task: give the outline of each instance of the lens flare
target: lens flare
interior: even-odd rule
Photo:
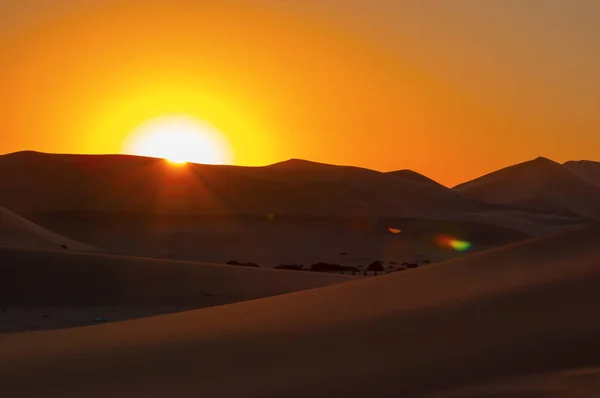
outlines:
[[[392,228],[388,228],[388,229],[391,233],[396,234],[400,233],[401,231],[400,229]]]
[[[472,244],[469,242],[468,241],[456,240],[453,239],[451,242],[451,245],[455,250],[460,251],[465,251],[471,248]]]
[[[450,248],[461,252],[469,250],[472,246],[472,242],[456,239],[447,235],[441,235],[435,238],[437,244],[442,247]]]

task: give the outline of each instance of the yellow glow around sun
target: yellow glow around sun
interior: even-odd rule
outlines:
[[[191,163],[220,164],[231,163],[232,153],[229,143],[221,132],[209,124],[193,117],[185,115],[168,115],[154,118],[143,123],[136,128],[124,144],[124,152],[128,154],[161,158],[177,164]]]

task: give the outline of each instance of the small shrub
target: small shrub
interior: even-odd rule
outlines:
[[[304,266],[303,265],[289,264],[279,264],[279,265],[274,267],[275,269],[292,270],[296,271],[300,271],[304,270]]]
[[[369,265],[367,269],[369,271],[379,272],[383,272],[384,271],[384,267],[382,262],[380,261],[375,261]]]

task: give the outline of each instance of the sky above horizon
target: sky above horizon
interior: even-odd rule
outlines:
[[[600,160],[600,29],[600,2],[593,0],[397,0],[71,0],[1,0],[0,5],[0,104],[2,108],[0,154],[29,149],[56,153],[121,153],[136,127],[150,119],[171,114],[189,115],[211,124],[226,137],[232,151],[231,164],[264,165],[291,158],[365,167],[383,171],[409,168],[451,186],[508,165],[541,156],[561,162],[581,159]]]

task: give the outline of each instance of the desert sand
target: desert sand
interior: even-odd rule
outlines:
[[[431,262],[444,260],[461,254],[433,244],[436,234],[443,234],[472,243],[472,251],[479,251],[576,227],[589,222],[589,218],[560,206],[547,206],[547,200],[526,202],[541,208],[527,207],[517,200],[506,203],[485,203],[487,197],[470,197],[472,189],[451,189],[413,171],[403,170],[385,173],[356,167],[331,165],[295,159],[263,167],[245,167],[189,164],[181,168],[173,167],[161,159],[116,155],[63,155],[32,152],[21,152],[0,156],[0,203],[12,211],[50,230],[115,254],[193,261],[223,263],[230,260],[255,262],[266,268],[284,263],[309,264],[323,261],[353,266],[366,265],[376,260],[388,262],[413,262],[423,258]],[[595,187],[582,192],[579,186],[592,186],[571,172],[549,161],[534,161],[528,169],[541,162],[545,181],[552,180],[556,168],[581,181],[562,190],[566,202],[583,203],[591,212],[596,205]],[[497,190],[522,193],[521,185],[532,186],[531,178],[516,179],[515,186],[503,183],[489,194],[495,196]],[[391,234],[389,228],[402,230],[402,234]]]
[[[98,249],[86,244],[81,243],[57,234],[38,225],[0,206],[0,246],[18,247],[40,249],[57,249],[68,250],[91,251],[97,251]]]
[[[34,215],[33,220],[66,236],[73,236],[114,253],[138,256],[221,263],[231,260],[255,262],[262,267],[271,267],[281,264],[301,264],[308,265],[322,261],[354,266],[361,265],[365,266],[376,260],[401,263],[423,260],[438,261],[461,254],[454,250],[437,246],[434,239],[437,235],[445,234],[474,243],[473,250],[481,250],[526,239],[531,235],[512,228],[510,215],[498,215],[498,219],[507,222],[507,227],[491,226],[483,220],[463,221],[459,220],[379,219],[354,219],[291,217],[276,216],[270,219],[266,217],[205,217],[112,213],[90,213],[80,214],[49,213],[42,215]],[[392,233],[388,228],[398,228],[402,233]],[[526,227],[540,225],[530,221]],[[548,225],[539,229],[547,233]]]
[[[563,166],[581,177],[594,184],[600,186],[600,162],[585,160],[579,161],[569,161],[564,163]]]
[[[148,212],[163,214],[206,215],[251,215],[366,216],[390,216],[413,217],[426,213],[432,215],[449,211],[461,211],[494,207],[474,201],[438,184],[424,183],[418,178],[401,178],[396,175],[350,166],[338,166],[300,160],[292,160],[261,167],[189,164],[181,168],[173,167],[161,159],[119,155],[66,155],[31,152],[21,152],[0,156],[0,204],[22,215],[38,212],[99,211]]]
[[[493,226],[499,211],[504,219],[507,212],[512,212],[510,218],[520,219],[523,206],[517,199],[490,203],[487,196],[480,198],[465,187],[480,184],[478,179],[451,190],[414,171],[406,170],[386,173],[357,167],[332,165],[295,159],[262,167],[251,167],[189,164],[182,168],[174,168],[160,159],[120,155],[73,155],[51,154],[27,151],[0,156],[0,204],[28,219],[40,214],[83,214],[97,212],[149,213],[165,215],[208,216],[249,216],[266,218],[272,216],[368,218],[441,219],[450,218],[457,221],[476,213],[480,219],[492,214],[486,223]],[[562,193],[576,202],[585,189],[585,193],[595,192],[587,201],[597,197],[597,188],[580,188],[590,184],[564,168],[563,173],[582,181],[568,185]],[[527,177],[522,184],[518,178],[515,187],[507,186],[507,195],[519,195],[521,184],[536,187]],[[542,167],[543,181],[554,178],[554,167]],[[529,213],[556,212],[556,207],[538,209],[526,208]],[[562,208],[558,212],[559,216],[582,217],[579,213],[566,212]],[[539,163],[554,162],[530,161],[534,166]],[[506,169],[496,172],[504,176]],[[543,220],[538,220],[537,224],[544,225]]]
[[[270,296],[352,280],[352,276],[262,269],[247,267],[117,256],[111,255],[11,248],[0,248],[0,312],[0,331],[19,331],[90,325],[98,318],[114,321],[218,305]]]
[[[597,397],[599,380],[595,368],[600,365],[600,316],[596,308],[600,293],[600,225],[592,226],[469,255],[410,271],[351,281],[289,294],[175,314],[96,326],[50,331],[6,334],[0,336],[0,384],[7,397],[43,396],[48,397],[190,397],[203,396],[226,397],[514,397]],[[164,294],[157,290],[149,290],[149,296]],[[245,272],[276,272],[252,269]]]
[[[579,216],[591,219],[600,219],[600,187],[591,181],[592,177],[593,163],[574,165],[568,162],[564,165],[543,157],[539,157],[533,160],[506,167],[470,181],[456,186],[454,190],[472,199],[492,204],[512,206],[536,213],[547,213],[565,216]]]

